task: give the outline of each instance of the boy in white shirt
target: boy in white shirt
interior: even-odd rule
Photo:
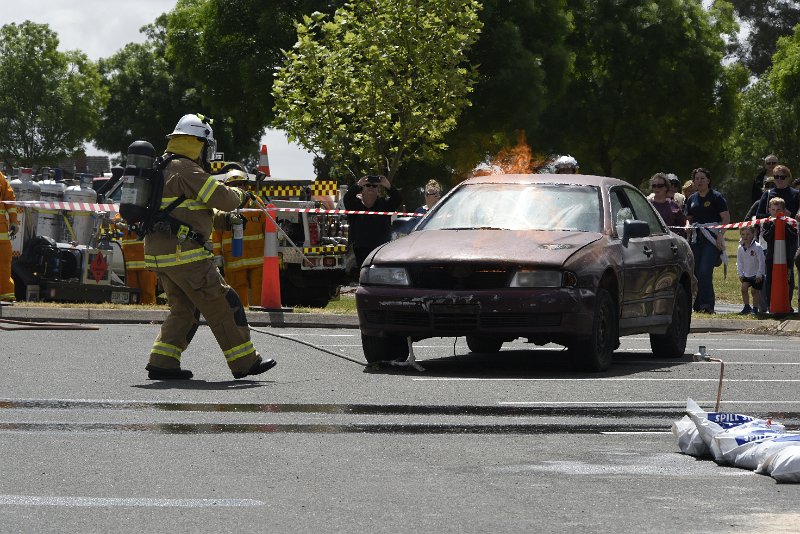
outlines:
[[[737,269],[739,278],[741,282],[741,291],[744,307],[738,314],[743,315],[752,313],[757,315],[760,292],[763,285],[765,270],[765,258],[763,250],[760,244],[754,240],[755,232],[752,226],[740,228],[741,238],[737,253]],[[748,288],[752,294],[753,303],[754,307],[751,308],[748,292]]]

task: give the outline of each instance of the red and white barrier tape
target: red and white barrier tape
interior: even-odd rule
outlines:
[[[119,205],[111,203],[99,204],[94,203],[72,202],[16,201],[7,202],[7,203],[38,209],[54,209],[75,211],[102,212],[108,212],[115,213],[119,211]],[[326,214],[361,215],[379,215],[414,216],[421,217],[423,214],[404,212],[359,211],[355,210],[344,210],[334,209],[334,210],[311,208],[301,208],[275,207],[274,211],[303,213]],[[258,212],[258,209],[243,209],[242,212]]]
[[[764,218],[721,225],[712,225],[702,226],[703,227],[711,229],[731,229],[754,226],[767,221],[774,221],[776,217],[768,217]],[[786,216],[782,216],[786,223],[794,227],[798,227],[798,220]],[[671,229],[686,229],[699,228],[700,226],[690,226],[686,227],[678,226],[670,226]]]

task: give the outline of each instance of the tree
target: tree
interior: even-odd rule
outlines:
[[[317,10],[331,12],[335,3],[322,0],[295,0],[280,2],[265,2],[261,0],[179,0],[175,8],[169,15],[166,38],[168,59],[173,65],[176,73],[191,81],[203,107],[211,116],[226,117],[225,124],[235,137],[233,146],[224,148],[226,152],[241,153],[255,147],[265,128],[273,119],[273,99],[271,92],[275,72],[285,59],[281,50],[290,48],[296,39],[294,22],[303,15]]]
[[[307,16],[297,26],[298,42],[286,54],[286,65],[279,70],[273,87],[277,126],[314,153],[328,155],[336,176],[381,173],[392,179],[404,162],[415,158],[426,159],[445,148],[442,141],[446,133],[454,128],[459,114],[469,103],[467,98],[475,75],[466,63],[466,53],[477,38],[481,27],[478,17],[479,3],[475,0],[420,0],[399,3],[392,0],[356,0],[337,11],[332,20],[320,13]]]
[[[781,0],[727,0],[732,4],[736,14],[748,30],[743,41],[733,41],[732,52],[754,75],[759,76],[765,73],[771,65],[772,57],[777,49],[777,41],[779,37],[791,35],[795,26],[800,22],[800,2]]]
[[[622,177],[637,181],[659,170],[688,174],[692,166],[710,166],[720,160],[722,140],[726,138],[734,120],[736,85],[746,81],[735,67],[727,72],[721,63],[726,47],[722,36],[731,34],[735,28],[730,10],[718,9],[709,13],[695,0],[666,0],[659,2],[644,0],[571,0],[569,4],[574,18],[574,33],[570,39],[575,57],[574,74],[563,99],[549,110],[548,130],[557,150],[567,151],[578,158],[583,171]]]
[[[107,96],[101,87],[99,74],[95,65],[83,53],[76,51],[58,52],[58,36],[46,25],[26,21],[20,24],[8,24],[0,28],[0,155],[8,165],[34,166],[55,164],[59,158],[72,154],[91,138],[99,123],[99,112]]]

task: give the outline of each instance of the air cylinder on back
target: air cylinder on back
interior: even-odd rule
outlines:
[[[120,215],[130,224],[137,224],[147,219],[150,199],[153,187],[152,177],[153,173],[153,165],[155,158],[155,148],[147,141],[136,141],[129,146],[126,161],[120,204]],[[155,210],[161,207],[156,205]]]

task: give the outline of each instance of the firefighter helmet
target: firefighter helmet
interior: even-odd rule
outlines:
[[[180,118],[172,133],[165,136],[169,139],[179,135],[187,135],[192,136],[204,142],[207,148],[204,160],[209,161],[213,160],[216,153],[216,141],[213,135],[213,130],[211,126],[213,119],[204,116],[200,114],[187,114]]]
[[[554,166],[556,173],[577,173],[579,169],[578,163],[576,159],[570,155],[565,155],[555,159]]]

